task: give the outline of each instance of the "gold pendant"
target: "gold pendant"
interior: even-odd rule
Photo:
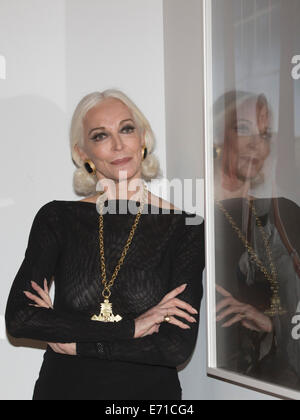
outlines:
[[[286,310],[282,308],[281,303],[279,296],[275,295],[271,298],[271,304],[270,309],[267,310],[263,313],[266,315],[270,317],[274,317],[277,315],[284,315],[288,312]]]
[[[94,321],[109,322],[117,322],[123,319],[122,318],[120,315],[113,315],[112,308],[112,303],[109,302],[109,299],[104,299],[104,301],[105,302],[101,303],[101,310],[99,316],[95,315],[90,319]]]

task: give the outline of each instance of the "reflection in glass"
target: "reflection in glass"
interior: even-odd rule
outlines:
[[[291,76],[289,56],[295,55],[296,47],[300,52],[300,37],[295,37],[300,19],[300,3],[294,0],[288,2],[268,0],[213,0],[213,27],[219,26],[213,37],[214,135],[214,175],[217,327],[216,331],[217,355],[217,367],[240,373],[272,383],[300,390],[300,212],[299,169],[300,165],[299,142],[300,133],[295,116],[299,114],[299,87]]]

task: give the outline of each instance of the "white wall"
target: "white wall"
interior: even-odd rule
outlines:
[[[1,288],[0,303],[0,360],[1,366],[0,399],[31,399],[33,387],[42,361],[43,351],[29,347],[35,343],[28,342],[26,348],[13,346],[6,338],[3,319],[7,298],[12,282],[23,259],[30,229],[34,215],[43,204],[54,199],[81,199],[72,192],[72,175],[74,166],[71,160],[68,142],[68,132],[71,116],[75,106],[84,95],[92,91],[115,87],[124,90],[144,112],[152,125],[157,138],[157,152],[164,174],[166,169],[165,134],[163,32],[162,1],[157,0],[0,0],[0,55],[6,59],[6,80],[0,79],[0,110],[1,120],[0,131],[2,158],[0,169],[1,190],[0,203],[1,216],[0,221]]]

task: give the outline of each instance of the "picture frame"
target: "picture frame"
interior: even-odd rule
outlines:
[[[275,382],[264,380],[263,374],[261,378],[245,373],[241,373],[231,368],[226,368],[218,363],[218,352],[222,346],[218,347],[217,320],[217,312],[216,287],[217,283],[216,272],[216,238],[218,238],[218,232],[216,231],[215,214],[215,184],[214,179],[215,175],[214,170],[214,114],[213,110],[214,100],[213,93],[215,80],[214,80],[213,45],[213,0],[203,0],[203,27],[204,49],[204,117],[205,125],[204,129],[205,143],[205,209],[206,231],[206,279],[207,301],[207,376],[276,397],[283,399],[300,400],[300,390]]]

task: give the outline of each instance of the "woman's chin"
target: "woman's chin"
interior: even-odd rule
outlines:
[[[259,175],[261,169],[260,167],[258,168],[252,165],[251,167],[244,167],[239,169],[239,173],[240,177],[246,180],[251,180],[255,178]]]
[[[135,176],[137,172],[137,170],[127,169],[121,169],[113,172],[112,178],[116,180],[117,181],[122,181],[129,180]]]

